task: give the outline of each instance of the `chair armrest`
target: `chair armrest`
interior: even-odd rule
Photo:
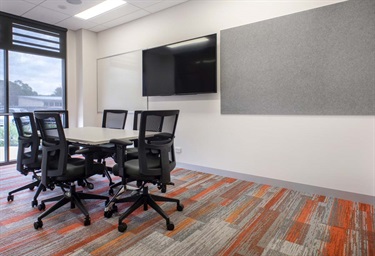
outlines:
[[[96,147],[88,147],[86,148],[82,148],[78,150],[75,151],[75,154],[90,154],[92,153],[101,151],[100,148]]]
[[[108,142],[110,143],[123,146],[128,146],[134,144],[131,141],[127,140],[112,139]]]
[[[125,155],[126,149],[126,147],[133,144],[132,142],[128,140],[123,140],[113,139],[109,141],[116,146],[115,155],[115,159],[114,157],[115,162],[119,165],[119,168],[123,168],[124,163],[126,159]]]

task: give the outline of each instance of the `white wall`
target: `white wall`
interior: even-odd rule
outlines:
[[[80,126],[97,126],[97,117],[96,113],[97,107],[97,60],[97,34],[86,30],[80,30],[76,32],[77,52],[77,88],[78,102],[77,106],[78,124]]]
[[[178,162],[230,171],[305,184],[373,196],[375,195],[375,116],[271,116],[249,115],[220,115],[220,93],[209,95],[158,97],[151,97],[149,103],[150,109],[180,109],[181,113],[177,130],[176,146],[182,147],[182,153],[178,155]],[[289,1],[285,0],[273,1],[191,1],[167,10],[97,34],[97,58],[143,49],[212,33],[220,33],[221,30],[338,2],[340,1],[309,0]],[[96,115],[97,126],[102,116],[96,113],[96,108],[92,104],[83,111],[83,115]],[[82,96],[84,103],[95,99],[96,94],[85,89],[88,94]],[[91,74],[92,70],[84,74]],[[87,57],[92,61],[92,56]],[[90,44],[96,45],[96,41]]]

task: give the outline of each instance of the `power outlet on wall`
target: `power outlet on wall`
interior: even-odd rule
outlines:
[[[175,147],[175,152],[178,153],[182,153],[182,148],[180,147]]]

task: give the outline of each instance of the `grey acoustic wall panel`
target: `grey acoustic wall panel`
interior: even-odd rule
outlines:
[[[221,113],[226,114],[270,114],[293,115],[375,115],[375,0],[355,0],[331,5],[315,9],[243,26],[221,31]]]

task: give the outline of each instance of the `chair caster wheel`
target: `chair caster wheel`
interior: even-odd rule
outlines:
[[[111,210],[109,211],[105,211],[104,213],[104,217],[109,218],[111,218],[113,214],[113,211]]]
[[[84,188],[85,186],[86,188],[86,182],[82,180],[79,180],[78,183],[78,185]]]
[[[108,193],[109,193],[110,196],[113,196],[114,194],[114,192],[112,188],[110,188]]]
[[[30,187],[29,190],[33,191],[34,190],[34,186],[32,187]]]
[[[94,190],[94,184],[89,182],[87,182],[87,185],[88,189],[92,190],[93,188]]]
[[[91,223],[90,217],[86,217],[84,221],[84,226],[89,226]]]
[[[44,227],[43,226],[43,222],[41,220],[37,220],[39,221],[34,222],[34,228],[37,229]]]
[[[9,202],[14,200],[14,195],[8,195],[7,200]]]
[[[127,228],[127,224],[125,223],[119,223],[118,230],[120,232],[125,232]]]
[[[112,205],[112,212],[118,212],[118,208],[117,205]]]
[[[174,224],[172,222],[168,222],[170,223],[167,223],[167,230],[171,231],[174,230]]]
[[[41,210],[45,210],[45,205],[42,201],[42,203],[38,205],[38,210],[43,211]]]
[[[38,206],[38,201],[37,200],[33,200],[31,203],[32,208],[35,208],[33,207]]]
[[[179,211],[183,211],[184,207],[184,205],[182,204],[178,204],[177,207],[178,212]]]

